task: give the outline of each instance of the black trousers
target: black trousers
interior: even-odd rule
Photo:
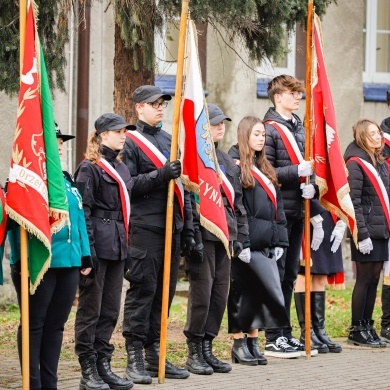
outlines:
[[[71,268],[50,268],[45,274],[34,295],[29,295],[29,326],[30,348],[30,389],[57,389],[57,371],[63,337],[64,326],[67,320],[74,300],[79,279],[79,267],[73,267]],[[18,301],[20,306],[21,289],[20,276],[20,266],[18,264],[11,267],[11,275],[17,294]],[[18,349],[20,361],[22,360],[22,354],[21,325],[19,325],[17,336]]]
[[[109,343],[116,325],[119,316],[124,269],[124,262],[101,259],[99,259],[99,270],[95,274],[94,279],[81,277],[79,287],[79,300],[76,317],[75,326],[75,352],[78,356],[94,354],[110,357],[114,350],[114,346]]]
[[[204,240],[204,257],[203,262],[193,262],[186,258],[186,271],[189,278],[189,293],[187,311],[187,321],[184,329],[184,333],[187,338],[202,338],[206,337],[212,339],[217,336],[220,328],[227,301],[229,284],[230,268],[230,261],[227,255],[226,250],[220,241],[210,241]]]
[[[385,329],[390,327],[390,286],[386,285],[382,285],[382,312],[381,323],[381,327]]]
[[[290,323],[290,311],[295,279],[296,280],[299,268],[300,253],[302,242],[304,223],[302,219],[295,220],[287,219],[287,226],[289,242],[289,247],[284,252],[281,258],[277,261],[282,287],[286,310],[288,315],[289,321]],[[283,330],[283,334],[290,339],[292,336],[292,330],[291,325],[289,327]],[[273,340],[275,338],[273,334],[277,330],[267,330],[266,333],[267,339]],[[280,335],[280,332],[276,333]]]
[[[123,335],[129,343],[136,341],[148,345],[158,341],[160,336],[162,298],[164,250],[165,237],[163,234],[141,228],[137,226],[132,226],[130,242],[130,252],[131,256],[129,272],[130,286],[126,293],[124,309]],[[169,300],[168,305],[170,306],[175,293],[178,274],[180,255],[180,233],[173,233],[172,239],[170,277],[169,294]]]

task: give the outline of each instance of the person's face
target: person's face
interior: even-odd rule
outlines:
[[[126,138],[126,130],[124,127],[123,129],[117,130],[111,130],[101,133],[102,142],[101,143],[106,146],[113,150],[122,150],[124,146]]]
[[[226,122],[222,121],[215,125],[211,125],[210,123],[210,129],[213,141],[213,142],[217,142],[221,140],[224,136],[225,132],[225,123]]]
[[[248,143],[251,150],[255,152],[261,151],[263,149],[265,142],[265,138],[266,134],[264,125],[261,123],[256,123],[253,127],[250,134]]]
[[[368,137],[367,138],[367,146],[373,150],[381,147],[382,139],[382,134],[381,132],[376,125],[372,124],[371,123],[368,127],[367,132]]]
[[[279,94],[275,94],[274,98],[277,109],[288,116],[294,111],[299,109],[300,102],[302,98],[302,94],[301,92],[285,90]]]
[[[139,119],[147,123],[152,126],[158,125],[162,121],[164,114],[164,109],[167,105],[163,98],[159,98],[157,101],[150,103],[142,102],[136,104],[136,108],[138,115]]]
[[[60,158],[63,156],[63,143],[64,143],[63,139],[59,138],[57,138],[58,149]]]

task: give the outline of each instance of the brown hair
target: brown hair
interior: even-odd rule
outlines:
[[[258,168],[270,179],[274,186],[279,187],[275,171],[274,169],[267,159],[265,151],[265,144],[261,151],[255,153],[249,146],[249,140],[253,127],[258,123],[263,123],[259,118],[251,116],[246,116],[238,123],[237,135],[238,143],[237,145],[240,157],[241,167],[241,176],[242,186],[245,188],[253,188],[255,185],[254,179],[252,175],[251,170],[253,164]]]
[[[298,92],[305,92],[304,85],[303,81],[299,80],[292,76],[286,75],[280,75],[271,80],[268,84],[267,90],[268,96],[272,103],[275,105],[274,96],[275,94],[279,94],[287,90],[293,92],[297,91]]]
[[[98,162],[101,158],[104,158],[104,156],[101,152],[102,140],[101,134],[103,133],[97,134],[95,130],[94,132],[90,133],[90,134],[88,138],[87,147],[85,155],[85,158],[89,160],[94,163]],[[117,161],[122,161],[120,152],[116,158]]]
[[[352,126],[354,139],[357,145],[369,155],[374,165],[378,163],[382,163],[386,160],[382,154],[384,143],[383,134],[382,137],[381,147],[375,149],[373,153],[372,148],[368,147],[367,140],[372,139],[368,132],[368,129],[371,124],[376,126],[382,135],[382,131],[379,126],[375,121],[365,118],[359,120]]]

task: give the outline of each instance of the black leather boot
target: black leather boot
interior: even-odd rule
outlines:
[[[208,365],[212,367],[213,371],[219,373],[226,373],[230,372],[232,368],[230,364],[223,362],[216,357],[213,353],[212,348],[212,340],[207,339],[203,339],[202,342],[202,350],[204,359]]]
[[[305,344],[305,292],[295,292],[294,295],[295,302],[298,321],[300,325],[301,330],[300,343]],[[327,345],[319,340],[311,327],[311,347],[318,350],[318,353],[328,353],[329,349]]]
[[[246,339],[246,343],[249,351],[251,355],[257,359],[259,365],[266,365],[268,362],[266,358],[264,356],[260,351],[258,343],[258,338],[256,337],[247,337]]]
[[[158,375],[159,358],[160,354],[159,342],[155,342],[145,347],[145,370],[149,373],[151,377],[157,377]],[[175,366],[173,364],[166,360],[165,365],[165,377],[171,379],[184,379],[188,378],[190,374],[186,369],[182,369]]]
[[[234,339],[234,342],[233,347],[231,352],[232,362],[235,363],[252,366],[258,365],[258,359],[251,354],[248,349],[245,338],[240,338],[238,339]]]
[[[342,351],[341,345],[332,341],[327,334],[325,330],[325,306],[326,298],[325,291],[316,291],[311,293],[311,310],[312,326],[315,333],[319,341],[327,345],[329,349],[329,352],[338,353]]]
[[[127,359],[127,366],[125,371],[124,378],[132,381],[138,384],[152,384],[152,379],[148,372],[145,370],[144,363],[143,350],[143,346],[141,341],[136,341],[130,342],[126,341]]]
[[[205,360],[203,355],[202,344],[202,339],[187,339],[188,351],[188,358],[186,362],[186,368],[192,373],[200,375],[209,375],[213,374],[214,370]]]
[[[366,320],[367,331],[371,336],[373,340],[379,344],[379,347],[383,348],[387,346],[387,343],[380,338],[377,333],[373,325],[374,325],[374,320],[370,319]]]
[[[365,320],[360,320],[354,324],[350,327],[348,337],[347,343],[359,346],[369,347],[376,348],[380,348],[379,343],[373,339],[371,335],[367,329],[367,325]]]
[[[82,376],[80,381],[79,390],[110,390],[109,386],[102,380],[98,373],[96,365],[96,357],[93,353],[92,355],[79,356],[79,361],[81,368],[82,372]]]
[[[110,363],[111,359],[106,356],[100,357],[98,354],[97,364],[97,370],[99,375],[104,382],[109,385],[110,389],[117,390],[127,390],[131,389],[134,385],[132,381],[127,379],[121,378],[119,376],[112,372]]]

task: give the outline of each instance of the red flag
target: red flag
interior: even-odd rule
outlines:
[[[347,178],[347,172],[344,161],[341,154],[338,133],[337,134],[335,113],[323,55],[320,22],[319,17],[315,15],[313,27],[313,41],[314,45],[313,58],[313,77],[312,88],[313,122],[314,127],[313,136],[313,155],[315,164],[316,184],[319,186],[320,194],[319,200],[321,205],[346,223],[350,230],[355,243],[357,244],[357,231],[355,215],[353,204],[349,194],[350,190]]]
[[[185,88],[183,97],[182,118],[184,128],[182,166],[183,164],[183,182],[187,188],[195,192],[195,196],[201,224],[221,240],[230,256],[229,247],[229,236],[225,212],[220,187],[219,168],[209,127],[209,121],[202,86],[202,81],[198,58],[197,46],[194,33],[195,29],[191,21],[189,26],[187,71],[186,70]]]
[[[28,245],[28,262],[30,282],[30,292],[34,293],[44,274],[50,265],[51,255],[51,229],[60,228],[66,221],[68,212],[66,195],[54,125],[53,111],[51,103],[51,97],[43,55],[36,29],[33,2],[30,2],[27,15],[26,28],[25,47],[18,104],[17,119],[7,191],[7,202],[6,209],[10,218],[14,220],[30,233]]]

